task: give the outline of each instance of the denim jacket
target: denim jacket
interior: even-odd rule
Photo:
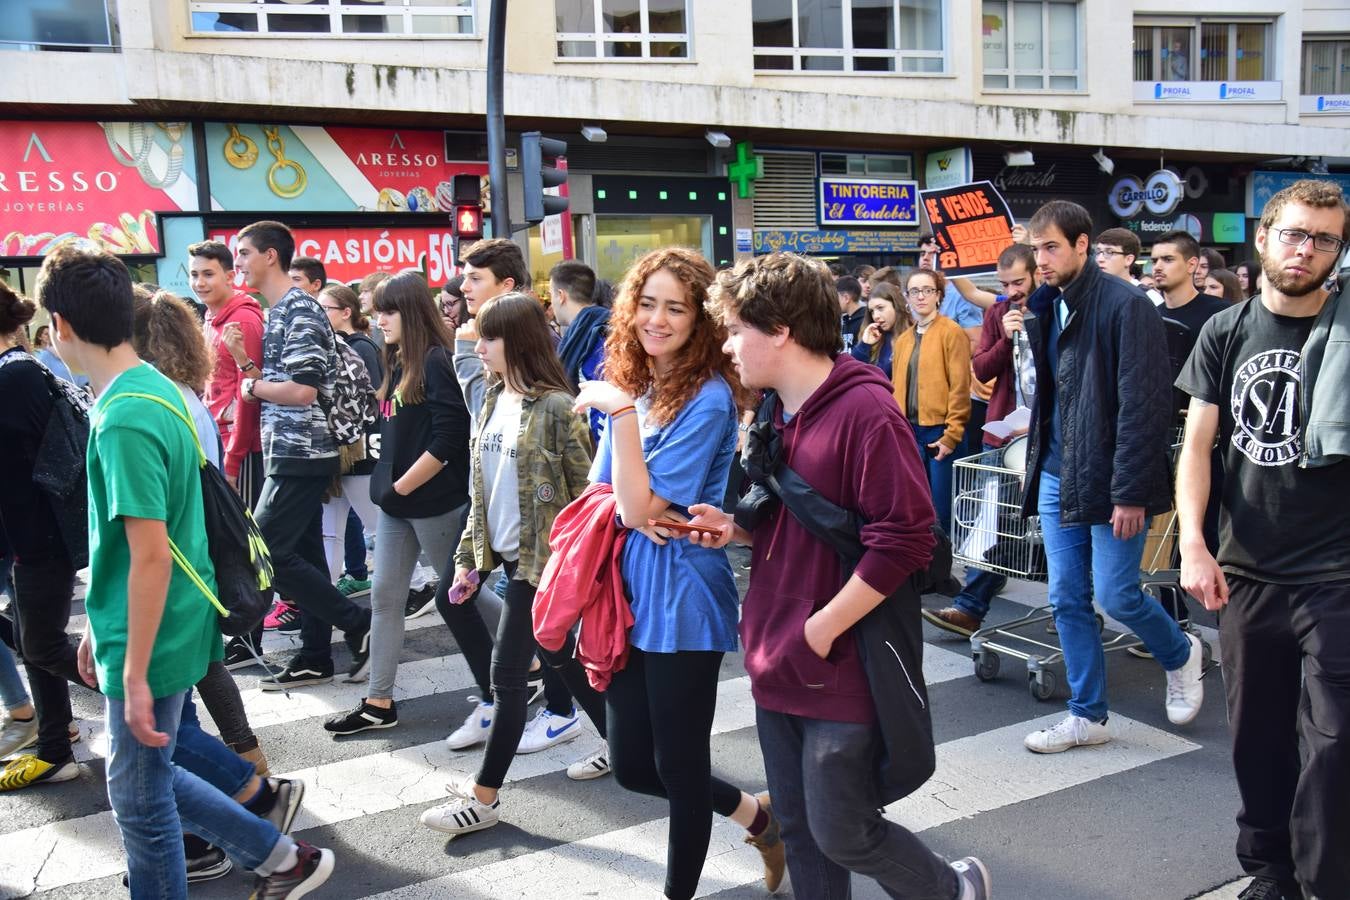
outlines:
[[[1350,301],[1342,290],[1329,296],[1303,349],[1301,385],[1305,435],[1301,467],[1310,468],[1330,465],[1350,457],[1350,394],[1344,389],[1350,378]]]
[[[549,556],[549,538],[555,516],[587,488],[592,452],[587,419],[572,412],[573,397],[556,390],[539,397],[526,396],[523,400],[516,461],[521,520],[518,567],[514,577],[536,586]],[[488,386],[470,448],[472,499],[468,522],[456,554],[456,566],[488,573],[500,563],[488,540],[485,489],[478,441],[483,425],[489,421],[504,385],[500,382]]]

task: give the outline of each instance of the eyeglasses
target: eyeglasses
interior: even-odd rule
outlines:
[[[921,297],[930,298],[938,294],[937,289],[930,287],[922,288],[911,288],[906,291],[906,296],[912,299],[916,299]]]
[[[1328,234],[1311,234],[1305,231],[1296,229],[1272,229],[1281,243],[1291,246],[1302,247],[1311,239],[1314,247],[1317,251],[1332,253],[1339,252],[1345,244],[1344,240]]]
[[[1128,255],[1123,251],[1098,246],[1094,251],[1095,255],[1099,257],[1105,257],[1110,258],[1116,256]]]

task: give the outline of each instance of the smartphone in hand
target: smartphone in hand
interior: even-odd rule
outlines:
[[[480,576],[477,570],[469,570],[467,577],[467,583],[455,583],[449,591],[447,598],[450,603],[455,604],[463,603],[466,599],[474,593],[480,581]]]
[[[686,535],[696,533],[713,533],[712,529],[705,526],[696,526],[689,523],[682,523],[666,520],[649,519],[647,524],[652,527],[661,528],[661,529]]]

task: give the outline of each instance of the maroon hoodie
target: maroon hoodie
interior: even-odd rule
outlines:
[[[892,393],[892,387],[880,370],[842,353],[835,360],[831,374],[786,425],[782,422],[781,403],[772,420],[782,435],[786,463],[827,500],[857,513],[865,523],[860,533],[865,553],[855,571],[869,586],[888,596],[929,561],[933,547],[934,509],[915,438]],[[804,621],[833,598],[846,581],[836,551],[809,533],[783,505],[754,532],[753,566],[740,620],[746,667],[756,703],[767,710],[825,720],[868,723],[876,719],[873,700],[851,629],[836,640],[826,660],[813,653],[804,637]]]

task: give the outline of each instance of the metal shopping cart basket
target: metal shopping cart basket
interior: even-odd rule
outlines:
[[[1021,505],[1027,439],[1019,437],[1000,449],[985,452],[954,462],[952,527],[953,559],[967,566],[1037,583],[1047,581],[1046,560],[1038,517],[1022,518]],[[1047,604],[1006,622],[989,625],[975,632],[970,639],[976,677],[985,682],[997,678],[1003,655],[1025,661],[1030,693],[1040,701],[1053,697],[1060,678],[1055,668],[1063,662],[1063,653],[1054,633],[1052,608]],[[1141,569],[1141,586],[1164,602],[1184,604],[1175,569],[1175,513],[1169,513],[1152,520]],[[1127,631],[1103,641],[1103,651],[1110,653],[1141,646],[1139,639]],[[1202,640],[1207,668],[1212,654],[1207,643]],[[1173,465],[1180,443],[1173,442]],[[1099,629],[1104,631],[1105,621],[1098,613]]]

